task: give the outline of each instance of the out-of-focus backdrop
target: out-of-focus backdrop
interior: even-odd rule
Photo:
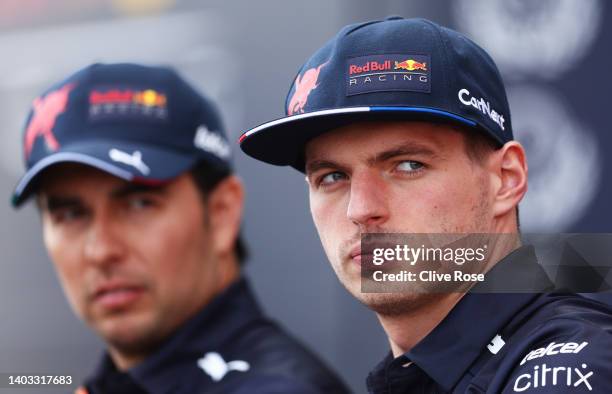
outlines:
[[[252,1],[138,0],[3,0],[0,5],[0,187],[5,203],[0,205],[1,240],[0,301],[0,373],[68,373],[81,380],[94,366],[103,346],[73,315],[64,298],[42,244],[39,219],[32,204],[16,212],[8,204],[12,189],[22,172],[21,129],[31,100],[55,81],[92,62],[128,61],[171,64],[219,104],[231,138],[235,141],[243,130],[283,115],[283,104],[290,82],[305,59],[346,24],[398,14],[407,17],[426,17],[464,32],[487,49],[498,64],[507,83],[516,137],[527,147],[530,173],[528,195],[521,207],[521,220],[524,231],[612,232],[612,188],[608,175],[612,168],[612,133],[610,127],[612,7],[604,0],[465,0],[449,1],[369,0]],[[328,264],[311,221],[303,176],[291,169],[267,166],[245,156],[235,147],[236,167],[245,180],[248,194],[244,230],[253,256],[246,269],[266,310],[335,367],[356,392],[365,392],[365,375],[387,352],[388,344],[373,314],[352,299],[339,284]],[[20,393],[51,391],[21,389]]]

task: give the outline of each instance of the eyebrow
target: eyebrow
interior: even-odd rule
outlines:
[[[134,183],[128,183],[121,186],[114,190],[110,193],[111,197],[116,198],[121,198],[129,196],[134,194],[145,193],[163,194],[166,190],[166,184],[152,185],[148,184]]]
[[[63,208],[72,207],[78,207],[83,205],[81,198],[70,196],[49,196],[45,195],[40,198],[39,203],[39,207],[48,211],[52,212]]]
[[[367,162],[371,165],[385,161],[395,157],[405,155],[437,157],[438,155],[428,146],[423,144],[415,143],[409,143],[378,153],[373,157],[368,159]]]
[[[327,160],[313,160],[309,161],[306,167],[306,174],[310,174],[314,172],[318,171],[322,169],[338,169],[343,170],[343,166],[333,161]]]
[[[50,211],[58,210],[64,208],[84,206],[83,202],[81,198],[77,196],[48,195],[43,194],[39,201],[40,207]],[[165,185],[151,185],[143,184],[129,183],[119,187],[111,192],[110,196],[115,199],[123,198],[134,194],[143,193],[163,193],[166,189]]]
[[[385,161],[398,156],[408,155],[417,156],[427,156],[433,158],[440,157],[433,149],[426,145],[418,143],[410,142],[378,153],[366,160],[367,164],[371,166]],[[331,168],[340,170],[345,169],[343,165],[332,160],[324,159],[316,159],[308,162],[306,166],[306,173],[308,174],[323,169],[327,169]]]

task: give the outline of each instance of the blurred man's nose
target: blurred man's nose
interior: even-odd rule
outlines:
[[[91,220],[90,226],[86,229],[87,233],[85,239],[84,254],[85,259],[91,264],[102,266],[107,266],[120,262],[125,252],[124,241],[117,223],[110,216],[103,213],[96,213]]]

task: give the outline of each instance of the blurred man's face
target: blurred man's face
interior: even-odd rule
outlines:
[[[417,122],[373,122],[355,124],[332,131],[316,138],[306,146],[306,171],[309,188],[311,212],[325,251],[340,281],[354,296],[379,313],[388,314],[402,313],[420,304],[431,297],[415,294],[387,294],[361,293],[361,267],[360,234],[369,232],[418,233],[484,233],[490,231],[493,215],[490,208],[492,199],[490,181],[484,168],[468,157],[462,134],[449,126]]]
[[[63,165],[49,170],[41,187],[40,200],[45,245],[55,266],[65,293],[74,311],[111,345],[126,352],[139,352],[154,346],[195,313],[214,295],[218,272],[211,249],[211,236],[201,196],[189,175],[185,174],[162,186],[138,186],[89,167],[77,165]]]

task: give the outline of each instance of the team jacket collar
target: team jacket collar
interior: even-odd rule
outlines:
[[[150,393],[159,394],[170,392],[182,382],[175,377],[180,376],[186,364],[195,363],[205,352],[216,351],[235,336],[240,329],[263,315],[246,280],[241,278],[213,300],[200,312],[185,324],[152,355],[142,363],[128,371],[129,376],[139,385]],[[90,381],[94,381],[116,370],[109,356],[105,355],[97,371]]]
[[[453,388],[482,351],[488,351],[487,346],[496,335],[512,318],[520,310],[539,295],[532,293],[486,294],[484,286],[475,286],[474,291],[468,294],[458,303],[438,326],[402,358],[407,358],[423,370],[435,381],[448,392]],[[499,278],[519,284],[526,278],[539,281],[539,286],[543,289],[550,284],[544,272],[537,261],[533,247],[523,247],[516,250],[501,261],[487,274],[487,282],[491,279]],[[528,289],[533,289],[533,283],[529,283]]]

